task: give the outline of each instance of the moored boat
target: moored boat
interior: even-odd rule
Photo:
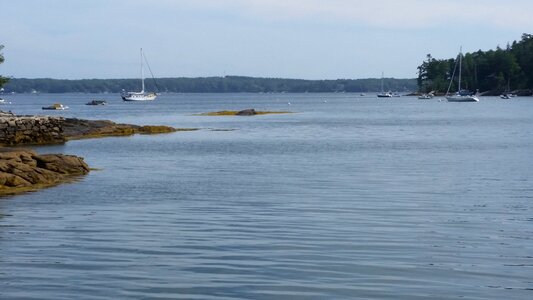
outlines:
[[[470,93],[467,91],[461,90],[462,63],[462,48],[461,46],[460,51],[458,57],[459,66],[458,83],[458,91],[453,95],[449,95],[449,90],[450,90],[455,72],[455,68],[451,78],[449,86],[446,94],[446,98],[448,102],[479,102],[479,98],[474,94]]]
[[[377,94],[377,97],[380,98],[391,98],[393,97],[392,93],[388,92],[384,92]]]
[[[384,74],[382,71],[381,84],[381,92],[377,94],[377,97],[380,98],[392,98],[393,96],[391,92],[384,92]]]
[[[87,103],[85,104],[88,105],[107,105],[107,102],[104,100],[93,100]]]
[[[121,93],[121,98],[125,101],[152,101],[156,99],[157,95],[155,92],[145,92],[144,76],[143,65],[144,56],[143,54],[142,47],[140,51],[141,57],[141,80],[142,88],[140,92],[130,92],[126,91],[123,89]]]

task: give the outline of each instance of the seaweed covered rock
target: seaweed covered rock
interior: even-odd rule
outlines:
[[[64,134],[67,139],[72,139],[93,138],[111,136],[126,136],[136,134],[154,134],[174,132],[180,130],[169,126],[157,126],[149,125],[143,126],[128,124],[121,124],[106,120],[88,120],[72,118],[66,118],[64,124]]]

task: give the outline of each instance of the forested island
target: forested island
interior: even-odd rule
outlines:
[[[222,77],[178,78],[163,78],[147,79],[145,82],[147,90],[161,92],[190,93],[236,93],[240,92],[261,93],[280,93],[285,92],[289,93],[340,92],[373,92],[381,90],[381,79],[353,79],[319,80],[286,79],[280,78],[263,78],[239,76],[226,76]],[[129,90],[140,90],[140,79],[88,79],[74,80],[42,78],[38,79],[10,78],[8,83],[4,87],[4,92],[27,93],[35,92],[44,93],[119,93],[122,89]],[[384,78],[384,86],[386,90],[401,92],[415,91],[417,87],[416,79],[404,79]]]
[[[515,41],[504,49],[498,46],[495,50],[473,52],[464,54],[462,62],[462,88],[472,91],[478,90],[489,95],[494,95],[506,92],[519,91],[523,94],[531,95],[531,89],[533,89],[533,35],[524,33],[520,41]],[[417,81],[419,91],[425,93],[432,91],[439,93],[444,93],[447,91],[457,58],[441,59],[435,59],[429,53],[425,61],[418,67],[419,75]],[[451,91],[456,91],[456,81],[451,86]]]

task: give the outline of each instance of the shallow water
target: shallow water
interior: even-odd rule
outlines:
[[[527,299],[533,297],[533,181],[533,98],[506,100],[485,97],[478,103],[451,103],[405,97],[386,100],[349,94],[163,94],[153,103],[122,103],[117,95],[7,95],[12,104],[0,108],[20,114],[42,114],[41,107],[58,101],[71,107],[68,111],[45,113],[139,124],[159,124],[202,130],[169,134],[72,141],[62,145],[34,148],[41,153],[57,152],[81,155],[95,170],[77,182],[22,195],[0,199],[0,299],[430,299]],[[295,112],[291,114],[245,117],[207,117],[194,115],[201,112],[251,108],[262,110]],[[92,98],[107,99],[109,106],[84,106]]]

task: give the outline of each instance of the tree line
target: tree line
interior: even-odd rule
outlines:
[[[0,75],[0,87],[1,89],[3,85],[7,82],[8,82],[8,78],[4,77]],[[0,52],[0,63],[1,65],[4,62],[4,58],[2,53]],[[0,51],[1,51],[4,47],[3,45],[0,45]]]
[[[222,77],[180,78],[167,78],[145,79],[146,91],[186,93],[224,93],[247,92],[257,93],[282,92],[294,93],[313,92],[372,92],[379,91],[381,87],[381,79],[348,79],[326,80],[309,80],[274,78],[264,78],[237,76],[226,76]],[[45,78],[37,79],[11,78],[4,88],[5,92],[26,93],[34,92],[49,93],[116,93],[122,90],[132,91],[141,90],[140,79],[92,79],[70,80]],[[416,79],[404,79],[384,78],[384,89],[401,92],[417,90]]]
[[[484,51],[478,50],[477,52],[467,53],[463,56],[462,63],[462,75],[461,88],[473,91],[477,90],[491,94],[521,90],[526,90],[530,93],[533,86],[533,35],[524,33],[520,40],[507,45],[505,49],[498,46],[495,50]],[[453,73],[457,58],[443,59],[435,59],[429,53],[424,62],[418,67],[419,75],[417,79],[418,90],[423,93],[427,93],[431,91],[442,93],[447,91]],[[452,92],[457,90],[457,80],[456,78],[451,87]]]

